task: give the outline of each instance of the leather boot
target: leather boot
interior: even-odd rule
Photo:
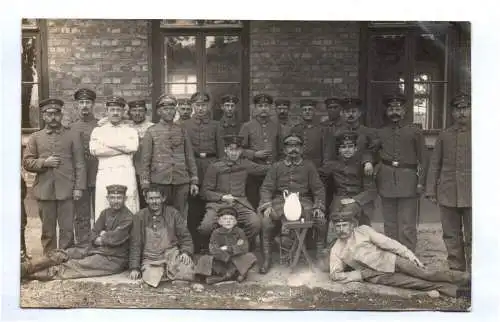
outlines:
[[[43,270],[53,266],[58,265],[68,260],[68,256],[64,251],[60,250],[52,250],[47,255],[35,260],[29,260],[22,263],[21,268],[21,279],[27,277],[27,276]]]
[[[270,234],[263,234],[261,241],[261,249],[263,257],[263,263],[259,270],[260,275],[261,274],[267,274],[271,266],[272,259],[271,256],[272,256],[271,249],[271,236],[268,235]]]
[[[234,265],[230,265],[226,273],[222,276],[215,276],[207,277],[206,282],[209,285],[219,283],[225,281],[231,280],[233,278],[237,271],[236,267]]]

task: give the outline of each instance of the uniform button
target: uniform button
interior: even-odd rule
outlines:
[[[153,228],[157,228],[157,226],[155,225],[153,225]]]
[[[264,139],[264,142],[268,142],[268,140],[266,139]]]

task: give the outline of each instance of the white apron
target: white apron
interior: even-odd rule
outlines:
[[[106,186],[116,184],[127,186],[127,199],[125,203],[126,207],[134,214],[138,212],[139,208],[139,198],[134,166],[133,161],[133,156],[138,148],[138,134],[136,130],[127,125],[121,124],[116,126],[108,123],[93,130],[89,146],[91,154],[97,157],[99,162],[96,180],[95,203],[95,220],[97,220],[103,210],[109,207],[107,199],[107,191]],[[115,147],[127,153],[122,153],[115,155],[116,151]]]

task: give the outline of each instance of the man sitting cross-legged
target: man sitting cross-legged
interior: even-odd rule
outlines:
[[[410,250],[400,243],[378,232],[366,225],[357,226],[355,218],[359,209],[351,204],[345,206],[333,215],[332,220],[334,224],[337,240],[330,251],[330,278],[334,281],[342,283],[357,281],[366,281],[372,283],[424,291],[437,291],[447,296],[456,297],[460,286],[470,283],[470,274],[458,271],[435,271],[427,269]],[[348,267],[355,269],[348,272],[344,271]]]
[[[21,278],[40,279],[69,279],[110,275],[119,273],[126,270],[129,253],[129,241],[133,215],[125,205],[127,187],[120,185],[111,185],[107,187],[107,197],[110,207],[104,210],[98,218],[90,234],[89,244],[63,250],[55,250],[38,260],[22,263]]]
[[[168,280],[182,280],[191,281],[194,277],[194,265],[191,257],[193,252],[193,240],[188,230],[186,220],[176,208],[165,204],[166,198],[162,189],[159,185],[151,184],[146,191],[145,199],[148,207],[141,210],[134,216],[131,241],[129,268],[131,269],[130,278],[136,280],[142,275],[142,280],[150,286],[157,287],[164,276]]]
[[[238,282],[244,281],[249,270],[257,260],[255,255],[249,251],[249,244],[246,235],[241,228],[236,227],[238,214],[236,209],[232,207],[227,206],[219,209],[217,214],[220,227],[214,230],[211,235],[209,247],[209,251],[210,255],[203,255],[198,262],[198,267],[197,271],[201,274],[210,276],[206,280],[207,284],[212,284],[236,278]]]

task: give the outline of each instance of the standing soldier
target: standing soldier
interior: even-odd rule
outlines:
[[[71,247],[74,243],[73,225],[74,221],[74,200],[79,200],[87,186],[84,150],[80,135],[63,127],[61,123],[63,101],[49,98],[39,103],[45,124],[45,128],[31,135],[27,144],[23,161],[24,168],[28,171],[37,173],[37,179],[33,185],[34,196],[38,200],[39,212],[42,222],[42,234],[41,238],[44,255],[56,248],[65,249]],[[56,228],[59,224],[59,246],[57,242]]]
[[[253,101],[256,109],[256,114],[255,118],[243,124],[239,135],[243,137],[242,147],[245,149],[243,155],[257,163],[270,165],[278,160],[280,141],[280,126],[275,122],[270,119],[270,109],[274,99],[269,94],[259,94],[254,97]],[[247,198],[254,208],[257,208],[260,198],[260,188],[265,176],[257,176],[249,178],[247,185]]]
[[[179,124],[183,124],[183,123],[191,118],[193,110],[191,104],[190,99],[184,98],[182,99],[177,99],[177,109],[179,117],[177,121]]]
[[[219,127],[220,135],[223,137],[227,135],[238,135],[240,131],[241,124],[236,114],[236,105],[239,101],[238,97],[234,95],[229,94],[222,97],[222,104],[221,108],[223,111],[223,115],[219,123]]]
[[[335,143],[333,138],[336,131],[342,124],[342,118],[340,117],[340,113],[342,104],[342,100],[339,98],[333,97],[325,99],[324,103],[328,113],[328,119],[320,123],[325,129],[326,135],[329,140],[325,141],[325,151],[327,155],[328,160],[333,159],[333,155],[336,153],[335,148]]]
[[[94,106],[96,97],[96,93],[92,90],[85,88],[77,90],[74,94],[74,98],[77,102],[77,107],[79,115],[79,119],[75,123],[71,124],[71,130],[80,134],[84,148],[87,174],[87,189],[83,191],[82,198],[75,202],[75,218],[74,222],[75,228],[75,239],[78,244],[86,242],[89,236],[91,228],[94,222],[95,188],[96,178],[98,166],[98,161],[96,157],[90,154],[89,146],[90,138],[92,131],[96,127],[98,122],[94,115]]]
[[[132,121],[130,124],[137,131],[139,139],[139,144],[138,149],[133,158],[135,171],[136,171],[136,179],[138,187],[140,186],[140,175],[142,167],[141,163],[142,161],[141,150],[142,152],[142,140],[148,128],[154,124],[146,120],[146,115],[147,109],[145,100],[136,100],[128,102],[129,110],[129,114]],[[139,192],[139,203],[140,209],[144,209],[147,205],[143,194]]]
[[[260,191],[261,195],[261,201],[258,209],[264,216],[262,224],[263,230],[262,253],[263,251],[264,262],[260,269],[260,274],[266,274],[271,266],[271,244],[274,237],[274,228],[278,226],[284,215],[284,201],[283,194],[286,190],[290,193],[298,193],[303,210],[305,220],[313,220],[314,224],[313,228],[317,235],[317,254],[322,255],[324,250],[324,243],[326,231],[326,222],[324,217],[325,205],[324,207],[325,191],[316,168],[312,162],[308,160],[304,160],[302,156],[303,150],[303,139],[293,133],[284,138],[283,143],[286,155],[284,159],[273,164],[267,173]]]
[[[197,169],[190,140],[183,126],[173,121],[176,113],[177,100],[172,96],[164,94],[159,97],[156,103],[157,112],[160,117],[160,121],[147,129],[142,142],[142,159],[141,186],[143,193],[153,184],[159,185],[163,190],[167,203],[172,204],[186,220],[188,211],[188,198],[189,194],[196,195],[198,192],[198,182]]]
[[[202,92],[196,92],[191,98],[194,114],[190,120],[185,121],[184,126],[192,144],[198,172],[198,180],[201,187],[203,184],[205,173],[209,165],[214,162],[219,158],[223,156],[224,146],[223,140],[218,130],[220,122],[210,119],[211,114],[210,97],[208,93]],[[196,250],[199,250],[202,242],[199,237],[197,228],[202,220],[205,209],[206,202],[199,195],[191,197],[188,219],[188,226],[193,238]]]
[[[447,249],[449,268],[453,270],[470,271],[471,267],[472,215],[471,156],[471,105],[470,96],[466,94],[459,94],[451,102],[454,124],[439,135],[430,161],[426,185],[426,197],[440,206],[443,237]]]
[[[403,125],[406,99],[401,95],[397,94],[388,96],[384,99],[384,103],[387,107],[386,114],[392,123],[378,130],[379,151],[380,165],[376,178],[378,191],[382,199],[382,205],[384,217],[384,231],[387,236],[400,242],[411,250],[415,251],[417,239],[417,207],[418,197],[423,189],[423,176],[420,175],[423,158],[424,139],[420,129],[411,125]]]
[[[277,115],[277,119],[279,126],[280,124],[281,129],[280,129],[283,136],[287,135],[291,132],[289,132],[293,126],[291,121],[289,117],[289,113],[291,104],[291,101],[287,99],[276,99],[275,103]],[[283,151],[279,151],[280,153]]]
[[[95,211],[96,221],[103,211],[109,207],[109,202],[106,196],[107,191],[106,187],[113,184],[123,185],[127,187],[125,205],[134,215],[139,209],[139,202],[138,191],[133,160],[133,156],[138,148],[139,137],[136,130],[130,127],[130,124],[125,124],[123,118],[125,111],[126,101],[120,97],[112,97],[106,103],[107,119],[109,120],[104,125],[95,128],[92,132],[89,145],[90,153],[99,159],[96,181],[96,200]]]

